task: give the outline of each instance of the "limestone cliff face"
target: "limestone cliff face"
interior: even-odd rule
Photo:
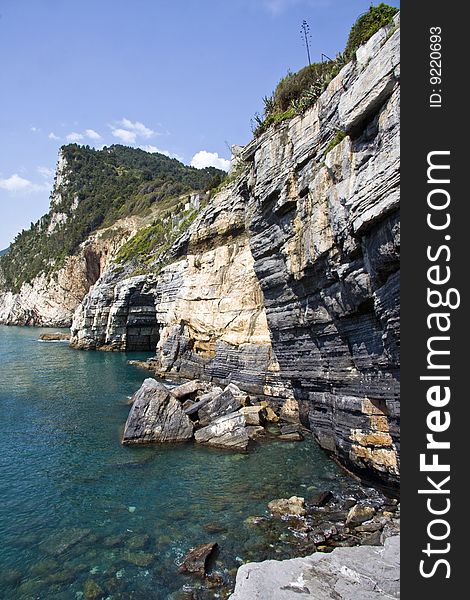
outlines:
[[[344,68],[309,112],[269,133],[246,148],[244,156],[251,166],[248,180],[250,244],[254,259],[254,267],[262,289],[273,348],[279,362],[282,377],[291,382],[304,421],[310,425],[321,445],[354,470],[393,482],[398,479],[399,402],[399,30],[392,34],[383,29],[358,51],[357,60]],[[347,135],[339,144],[327,152],[331,132],[339,129]]]
[[[291,417],[299,411],[301,420],[311,428],[320,444],[351,470],[393,485],[399,478],[399,89],[399,35],[397,17],[394,26],[382,29],[358,50],[356,59],[345,66],[312,108],[302,115],[272,127],[242,150],[237,163],[244,166],[244,173],[214,197],[172,249],[173,262],[157,274],[132,277],[111,268],[98,281],[74,314],[71,345],[83,348],[156,350],[155,369],[171,377],[200,377],[224,384],[231,380],[244,389],[284,404]]]
[[[135,218],[126,218],[118,221],[110,227],[104,228],[91,234],[81,245],[77,254],[66,257],[62,267],[51,269],[51,273],[41,272],[29,282],[23,283],[17,293],[3,289],[3,273],[0,265],[0,323],[11,325],[24,325],[66,327],[70,326],[74,311],[103,272],[124,242],[137,231],[139,220]],[[37,230],[49,238],[57,228],[72,220],[79,203],[78,195],[68,202],[67,191],[71,174],[71,168],[64,154],[60,150],[57,164],[54,184],[50,198],[50,212],[37,223]]]
[[[207,210],[203,211],[174,248],[175,260],[157,276],[146,275],[126,278],[110,269],[98,282],[75,313],[72,325],[71,346],[84,349],[129,350],[158,350],[156,369],[173,377],[212,379],[225,384],[233,382],[256,394],[286,398],[290,397],[289,385],[281,381],[278,362],[273,353],[262,293],[256,274],[245,223],[247,202],[241,188],[234,184],[216,196]]]

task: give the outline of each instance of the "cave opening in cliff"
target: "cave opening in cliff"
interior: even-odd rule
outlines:
[[[132,325],[127,325],[126,346],[126,352],[155,352],[159,337],[159,329],[156,321],[154,318],[153,322],[149,322],[144,325],[140,324]]]

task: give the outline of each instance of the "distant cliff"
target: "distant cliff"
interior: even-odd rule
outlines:
[[[184,212],[185,196],[196,190],[205,190],[219,184],[226,173],[213,168],[195,169],[162,155],[117,145],[99,151],[71,144],[61,148],[48,213],[29,229],[20,233],[8,250],[0,259],[0,324],[69,326],[75,309],[115,256],[122,245],[142,227],[161,217],[163,211],[172,211],[175,216]]]

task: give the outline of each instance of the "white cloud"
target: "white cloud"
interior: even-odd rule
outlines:
[[[127,144],[136,144],[138,138],[148,139],[156,135],[156,132],[138,121],[133,122],[126,118],[124,118],[114,124],[109,126],[111,129],[112,135]]]
[[[66,139],[70,142],[77,142],[83,139],[84,136],[80,133],[74,132],[72,132],[66,136]]]
[[[209,152],[205,150],[201,150],[194,155],[191,161],[191,166],[198,168],[203,168],[211,166],[227,171],[228,171],[230,165],[230,161],[219,156],[217,152]]]
[[[50,132],[48,136],[49,139],[54,140],[60,140],[60,137],[55,134],[54,132]]]
[[[0,179],[0,188],[5,190],[9,192],[30,192],[43,191],[48,189],[50,187],[46,184],[36,184],[27,179],[23,178],[16,173],[5,179]]]
[[[37,166],[37,171],[43,178],[48,179],[52,178],[54,174],[54,170],[50,168],[42,166]]]
[[[31,126],[30,129],[31,132],[39,132],[40,130],[39,128],[35,126]]]
[[[152,153],[159,153],[164,155],[170,158],[175,158],[180,161],[182,161],[182,157],[175,153],[170,152],[170,151],[158,148],[156,146],[152,145],[143,145],[139,146],[139,148],[147,152]]]
[[[117,123],[123,128],[127,130],[135,132],[137,135],[148,139],[148,138],[152,137],[155,133],[153,130],[147,127],[142,123],[137,121],[133,122],[127,118],[123,118],[123,119]]]
[[[99,140],[101,139],[101,135],[99,133],[92,129],[88,129],[86,130],[85,131],[85,136],[93,140]]]
[[[112,135],[117,138],[126,143],[131,144],[135,144],[137,136],[135,132],[130,131],[120,128],[112,128]]]

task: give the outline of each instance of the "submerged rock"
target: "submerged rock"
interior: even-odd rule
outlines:
[[[105,537],[102,543],[102,545],[106,548],[113,548],[122,544],[125,537],[121,534],[115,534],[117,535],[112,535]]]
[[[175,398],[165,386],[154,379],[148,378],[143,383],[141,387],[133,397],[133,403],[126,423],[122,440],[123,444],[133,444],[155,442],[179,442],[188,440],[192,437],[193,425],[190,419],[184,412],[179,401]]]
[[[56,560],[52,559],[45,559],[33,564],[30,569],[30,573],[34,576],[44,576],[50,573],[55,571],[59,569],[59,564]]]
[[[306,514],[305,501],[302,497],[293,496],[288,499],[275,499],[268,503],[268,508],[273,515],[277,515],[282,516],[289,515],[302,516]]]
[[[83,593],[86,600],[97,600],[103,596],[104,592],[103,590],[96,581],[90,579],[85,582]]]
[[[205,531],[210,534],[214,534],[226,532],[228,528],[224,525],[220,523],[207,523],[207,524],[203,526],[204,531]]]
[[[180,568],[180,572],[194,574],[203,577],[207,574],[207,568],[209,560],[218,545],[214,541],[197,547],[186,554]]]
[[[63,584],[72,582],[76,577],[74,570],[65,568],[51,573],[43,580],[48,584]]]
[[[7,569],[0,571],[0,583],[5,585],[14,586],[18,584],[22,578],[22,574],[20,570],[14,569]]]
[[[195,432],[195,442],[214,447],[245,451],[249,442],[249,437],[246,428],[245,416],[237,412],[222,416],[209,425]]]
[[[59,556],[64,553],[70,548],[82,541],[90,534],[90,529],[76,528],[68,528],[60,531],[53,535],[45,541],[40,544],[40,549],[49,554],[55,556]]]
[[[129,539],[126,543],[127,548],[130,550],[137,550],[144,549],[148,544],[150,540],[150,536],[147,534],[135,534],[129,538]]]
[[[152,553],[142,552],[134,552],[126,550],[122,553],[121,558],[125,561],[136,566],[141,567],[147,567],[155,561],[156,555]]]

